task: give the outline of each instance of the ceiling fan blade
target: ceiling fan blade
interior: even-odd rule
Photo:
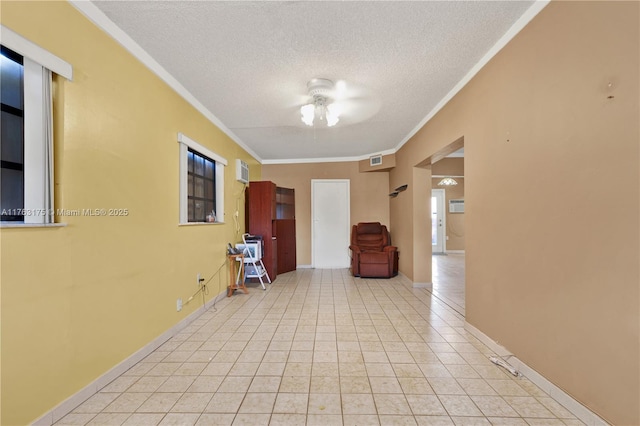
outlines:
[[[372,97],[373,98],[367,98],[347,99],[338,102],[341,113],[341,117],[345,122],[354,123],[366,120],[374,116],[381,109],[381,103],[378,98]]]
[[[312,101],[312,99],[310,96],[302,94],[295,94],[288,97],[287,101],[283,104],[284,108],[295,108],[299,109],[302,106]]]
[[[354,83],[350,83],[343,80],[339,80],[336,84],[333,91],[333,98],[337,101],[359,97],[369,97],[374,96],[371,90],[361,85]]]

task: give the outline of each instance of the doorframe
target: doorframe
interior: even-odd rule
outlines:
[[[432,247],[431,254],[443,254],[447,252],[447,213],[446,209],[447,205],[447,193],[444,189],[440,188],[431,188],[431,198],[436,197],[436,203],[438,196],[433,194],[440,194],[441,199],[442,213],[442,232],[442,251],[433,251],[433,244],[430,246]],[[429,212],[432,220],[433,220],[433,214],[431,209]],[[433,223],[432,228],[433,230]]]
[[[347,219],[346,224],[345,234],[347,237],[347,243],[349,239],[351,225],[350,208],[350,179],[311,179],[311,267],[316,269],[316,260],[315,245],[316,241],[315,218],[315,183],[328,183],[332,182],[337,183],[346,183],[346,187],[348,195],[346,210]],[[346,256],[349,256],[348,251]],[[348,243],[347,245],[347,251],[348,249]]]

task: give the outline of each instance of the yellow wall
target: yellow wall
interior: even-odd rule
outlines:
[[[391,187],[415,173],[416,165],[463,136],[465,152],[466,320],[581,402],[613,424],[640,425],[640,401],[639,222],[639,43],[639,2],[552,2],[527,26],[490,63],[396,154],[396,168],[390,172]],[[415,226],[426,220],[414,201],[429,195],[431,185],[420,194],[400,199],[391,208],[392,228],[405,251],[416,247]],[[414,266],[420,257],[429,264],[430,251],[413,252]],[[417,269],[402,271],[409,276]],[[420,187],[414,183],[407,191]]]
[[[208,278],[225,262],[225,243],[238,240],[232,218],[237,198],[242,199],[242,185],[235,181],[235,158],[242,158],[250,164],[251,179],[260,179],[259,164],[115,42],[66,2],[2,2],[1,23],[72,64],[75,73],[73,82],[55,78],[55,184],[57,209],[128,208],[128,217],[58,217],[56,221],[68,223],[66,227],[51,229],[5,229],[1,230],[2,326],[2,425],[16,425],[31,422],[173,326],[203,304],[198,298],[176,313],[176,298],[187,299],[196,289],[196,273]],[[182,132],[230,161],[225,171],[225,225],[178,226],[178,132]],[[225,267],[220,278],[212,280],[208,300],[224,290],[227,280]],[[240,203],[240,223],[244,229],[244,200]]]
[[[297,243],[296,252],[298,265],[311,265],[311,179],[350,179],[350,215],[351,224],[367,221],[378,221],[388,226],[392,236],[392,242],[396,242],[393,231],[390,227],[389,204],[389,174],[385,172],[374,172],[360,173],[358,162],[338,162],[334,163],[316,163],[273,165],[262,165],[262,172],[263,179],[272,181],[280,187],[295,188],[296,204],[296,239]]]

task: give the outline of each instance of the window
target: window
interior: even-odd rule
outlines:
[[[24,221],[24,101],[23,80],[24,74],[23,57],[3,46],[1,50],[0,65],[1,115],[0,186],[0,208],[2,221]]]
[[[179,220],[180,224],[214,222],[219,223],[224,222],[224,168],[227,164],[227,160],[179,132],[178,139],[180,150],[180,181]]]
[[[72,76],[71,65],[0,24],[2,44],[0,48],[1,139],[0,152],[0,221],[5,222],[32,224],[47,224],[53,222],[53,179],[52,78],[52,71],[70,80]]]
[[[191,149],[188,149],[188,222],[215,222],[215,162]]]

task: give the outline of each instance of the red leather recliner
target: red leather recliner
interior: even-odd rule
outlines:
[[[378,222],[362,222],[352,226],[350,251],[352,252],[351,267],[353,276],[368,278],[389,278],[398,274],[398,254],[397,247],[390,245],[390,238],[386,226],[382,225]]]

